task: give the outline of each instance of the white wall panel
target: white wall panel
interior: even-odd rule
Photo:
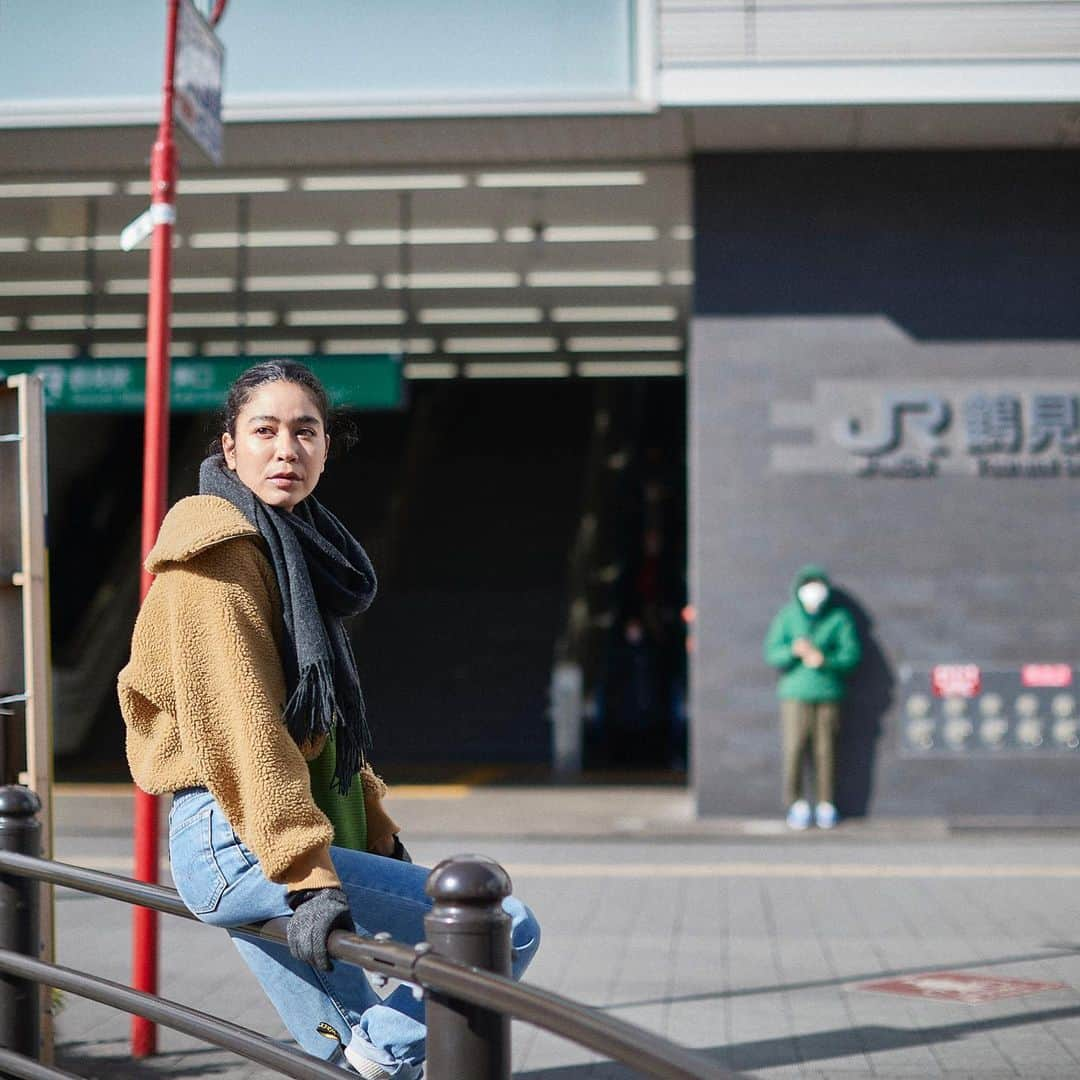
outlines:
[[[705,63],[746,59],[749,29],[752,22],[743,4],[698,4],[690,5],[667,4],[663,6],[660,26],[661,44],[661,61],[664,66],[691,63]]]
[[[775,0],[769,3],[691,2],[684,0],[661,0],[661,60],[663,67],[741,62],[868,62],[926,60],[1040,60],[1080,58],[1080,2],[1060,0],[1039,3],[1022,0],[951,0],[947,2],[888,2],[881,0]]]

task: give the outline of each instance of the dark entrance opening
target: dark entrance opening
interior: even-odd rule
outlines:
[[[379,599],[355,627],[355,642],[379,764],[399,776],[438,777],[480,765],[491,778],[545,775],[551,762],[549,695],[553,662],[566,651],[569,621],[585,601],[584,764],[587,770],[680,768],[685,759],[685,643],[681,613],[685,598],[685,400],[682,380],[472,381],[413,383],[405,410],[346,415],[318,494],[366,545],[380,574]],[[72,417],[51,417],[54,647],[57,661],[58,775],[70,779],[125,779],[122,724],[115,701],[115,675],[123,664],[137,607],[140,423],[135,417]],[[215,418],[202,415],[173,420],[171,501],[194,492],[198,463],[215,434]],[[594,540],[581,559],[583,532]]]

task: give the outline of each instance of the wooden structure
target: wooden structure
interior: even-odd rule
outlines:
[[[42,806],[42,856],[52,857],[52,730],[50,658],[44,401],[41,379],[31,375],[16,375],[0,381],[0,784],[25,784],[39,795]],[[41,910],[42,959],[51,960],[54,953],[52,885],[42,885]],[[52,1060],[51,995],[43,988],[42,1061]]]

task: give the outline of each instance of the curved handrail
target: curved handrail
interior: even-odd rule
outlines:
[[[286,1046],[234,1024],[171,1000],[131,988],[117,982],[5,950],[0,949],[0,971],[57,988],[142,1017],[235,1053],[297,1080],[341,1080],[342,1070],[302,1051]]]
[[[328,950],[333,958],[397,979],[526,1021],[662,1080],[730,1080],[734,1075],[698,1053],[554,993],[433,954],[425,949],[360,936],[339,930],[329,935]],[[0,851],[0,870],[123,901],[194,920],[175,890],[140,882],[117,875],[12,852]],[[236,932],[281,943],[286,941],[285,918],[232,928]]]
[[[0,1048],[0,1069],[11,1076],[22,1078],[26,1080],[83,1080],[80,1077],[52,1066],[48,1066],[29,1058],[8,1050]]]

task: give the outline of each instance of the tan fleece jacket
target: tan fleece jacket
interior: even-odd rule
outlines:
[[[321,750],[323,741],[299,748],[282,722],[286,695],[279,649],[282,631],[280,591],[258,532],[230,502],[215,496],[202,495],[181,500],[168,512],[146,566],[156,576],[136,621],[130,661],[119,675],[120,706],[127,726],[127,758],[133,778],[149,794],[165,794],[187,786],[205,785],[217,800],[237,835],[256,854],[267,876],[292,891],[340,884],[329,855],[333,827],[312,800],[307,762]],[[368,810],[368,847],[399,829],[380,806],[385,786],[368,767],[361,775]]]

